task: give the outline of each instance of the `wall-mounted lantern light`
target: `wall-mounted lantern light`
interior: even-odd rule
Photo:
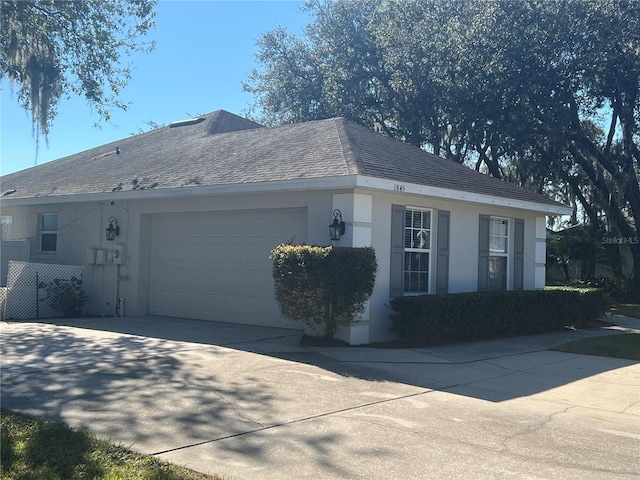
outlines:
[[[344,221],[342,221],[342,215],[340,209],[335,209],[333,212],[333,221],[331,225],[329,225],[330,235],[330,239],[333,240],[338,241],[345,232],[346,226]]]
[[[109,241],[114,241],[115,237],[119,236],[120,231],[120,227],[118,226],[117,219],[114,217],[110,217],[109,220],[109,225],[107,229],[106,227],[106,239]]]

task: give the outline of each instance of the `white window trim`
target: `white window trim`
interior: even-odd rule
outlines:
[[[490,225],[489,230],[489,247],[491,246],[491,221],[496,220],[507,221],[506,236],[498,235],[502,238],[506,238],[505,247],[507,252],[497,252],[493,251],[489,248],[489,257],[506,257],[506,279],[505,292],[511,289],[511,257],[510,253],[513,249],[512,240],[513,242],[513,237],[511,229],[513,223],[509,217],[491,216],[489,218]]]
[[[59,216],[57,212],[43,212],[38,215],[38,227],[39,233],[38,237],[39,241],[38,250],[41,254],[47,254],[52,255],[56,254],[58,250],[59,230],[58,224]],[[43,250],[42,247],[43,234],[56,234],[56,250]],[[56,222],[57,230],[43,230],[43,218],[47,215],[56,215]]]
[[[509,256],[510,244],[509,246],[511,236],[510,227],[511,222],[509,218],[504,217],[490,216],[489,244],[491,248],[491,237],[503,238],[506,240],[505,245],[506,252],[497,252],[490,249],[489,252],[490,256]],[[506,235],[496,235],[491,233],[491,226],[492,222],[497,220],[498,221],[506,221]]]
[[[421,248],[404,248],[404,253],[428,253],[429,255],[427,283],[428,281],[428,287],[427,291],[404,291],[404,296],[414,296],[428,294],[432,293],[433,283],[433,257],[432,252],[434,233],[434,209],[416,206],[405,206],[405,222],[403,226],[403,239],[407,229],[406,220],[406,212],[410,212],[417,211],[430,213],[430,228],[428,229],[429,235],[429,245],[427,249]],[[403,261],[403,276],[405,272],[404,269],[404,258]]]

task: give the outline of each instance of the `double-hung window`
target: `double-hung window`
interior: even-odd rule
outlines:
[[[507,284],[508,252],[509,238],[509,230],[508,219],[496,217],[491,217],[489,223],[489,290],[507,290]]]
[[[0,239],[7,240],[11,238],[12,215],[0,215]]]
[[[58,213],[42,213],[40,216],[40,252],[52,253],[57,251]]]
[[[429,293],[429,273],[431,246],[432,216],[431,210],[407,207],[405,211],[404,232],[404,270],[403,268],[404,279],[403,286],[406,293]]]

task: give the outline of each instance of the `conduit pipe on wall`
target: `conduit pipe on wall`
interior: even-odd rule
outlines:
[[[115,284],[114,307],[114,317],[118,317],[119,295],[119,282],[120,268],[120,264],[115,264],[116,267],[115,272],[116,270]]]

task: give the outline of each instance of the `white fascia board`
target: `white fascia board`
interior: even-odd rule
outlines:
[[[66,203],[106,201],[133,200],[161,198],[178,198],[202,196],[260,193],[335,189],[354,188],[357,182],[355,174],[350,176],[341,176],[306,179],[219,185],[207,186],[197,186],[109,192],[90,194],[64,195],[45,197],[38,197],[10,199],[2,199],[2,204],[6,206],[21,206]]]
[[[326,177],[306,179],[205,186],[194,186],[174,188],[138,190],[72,195],[15,199],[3,198],[1,203],[7,206],[19,206],[64,203],[170,198],[258,193],[281,192],[354,188],[358,187],[401,194],[410,194],[487,205],[520,209],[551,215],[570,215],[573,209],[558,204],[557,206],[494,196],[401,182],[373,177],[357,175]]]
[[[425,196],[491,206],[512,208],[531,211],[548,215],[569,215],[573,212],[571,208],[560,204],[552,205],[515,199],[442,188],[408,183],[365,176],[357,176],[357,187],[388,191],[396,193]]]

